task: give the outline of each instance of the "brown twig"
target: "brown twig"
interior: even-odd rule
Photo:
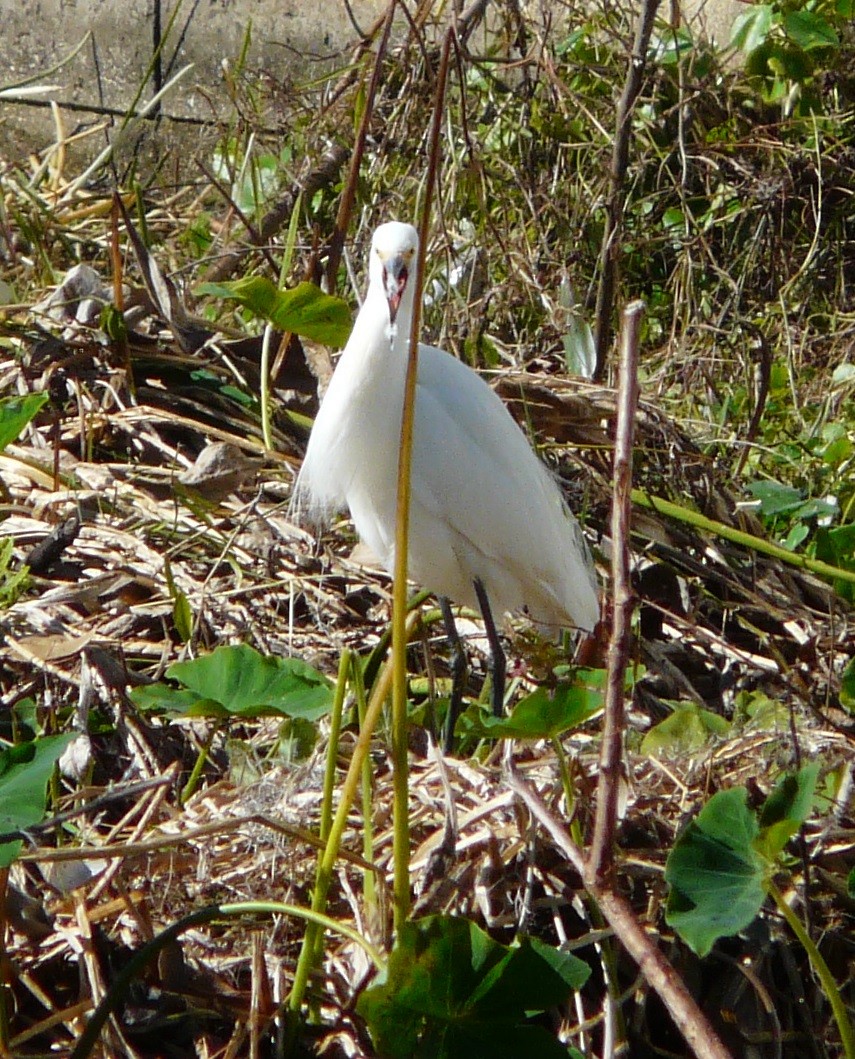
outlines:
[[[374,104],[392,24],[397,0],[390,0],[375,60],[345,184],[340,200],[333,234],[330,241],[326,271],[326,288],[328,293],[335,294],[338,268],[355,197],[357,184],[367,136],[374,110]]]
[[[595,883],[586,883],[586,887],[623,946],[638,965],[646,980],[664,1003],[678,1028],[698,1059],[733,1059],[682,980],[639,922],[628,902],[608,885],[601,886]],[[562,824],[558,821],[539,797],[524,781],[513,767],[508,776],[510,786],[526,805],[534,818],[543,826],[558,847],[581,874],[585,874],[586,865],[582,854]]]
[[[624,676],[630,652],[630,632],[633,607],[633,595],[630,580],[630,553],[629,549],[634,428],[639,394],[637,378],[639,331],[644,304],[637,300],[625,308],[623,320],[613,473],[612,530],[612,561],[613,625],[608,654],[608,672],[594,835],[585,871],[586,884],[600,885],[611,873],[622,763],[622,746],[624,722]]]
[[[265,245],[260,232],[253,224],[251,220],[241,208],[230,191],[201,160],[197,160],[197,165],[207,179],[220,194],[247,232],[252,245],[259,247],[267,262],[272,272],[276,275],[278,270],[269,248]]]
[[[743,446],[733,471],[734,478],[738,478],[743,469],[753,443],[758,433],[765,409],[770,389],[773,356],[767,339],[762,330],[750,321],[742,320],[741,328],[757,340],[759,356],[756,366],[756,384],[752,414],[745,435]]]
[[[623,91],[618,105],[615,137],[609,175],[609,196],[606,209],[606,218],[599,259],[600,277],[596,309],[596,363],[593,377],[597,382],[603,379],[610,341],[620,230],[625,201],[624,183],[629,157],[632,112],[642,84],[646,56],[659,0],[644,0],[639,17],[633,49]]]
[[[310,171],[303,180],[295,183],[262,219],[257,231],[258,244],[264,245],[277,233],[289,218],[301,193],[308,200],[320,189],[333,183],[349,153],[342,145],[333,145],[323,157],[317,167]],[[226,253],[210,266],[202,278],[202,282],[218,282],[228,277],[242,262],[246,253],[245,247]]]

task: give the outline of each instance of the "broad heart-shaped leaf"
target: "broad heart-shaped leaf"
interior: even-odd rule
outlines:
[[[141,708],[160,708],[179,715],[224,717],[231,716],[253,717],[275,715],[317,720],[329,710],[332,700],[332,686],[325,676],[297,658],[280,659],[264,656],[247,645],[226,645],[200,658],[171,665],[165,674],[185,686],[177,691],[163,685],[135,690],[131,698]]]
[[[759,828],[754,813],[748,808],[746,791],[739,787],[714,795],[695,820],[690,823],[678,838],[666,862],[665,877],[671,888],[666,920],[700,957],[707,955],[717,939],[737,933],[749,925],[759,912],[766,894],[765,862],[753,847]]]
[[[472,723],[472,733],[491,738],[503,737],[517,739],[551,738],[579,725],[603,708],[603,691],[572,684],[559,686],[553,693],[542,687],[520,700],[509,716],[500,718],[483,713]]]
[[[0,752],[0,834],[21,830],[40,822],[44,818],[47,785],[56,762],[76,735],[68,734],[46,737],[30,742],[9,747]],[[0,844],[0,868],[6,868],[18,857],[22,844],[21,840],[13,840]]]
[[[344,346],[349,336],[352,324],[350,310],[346,302],[339,298],[326,294],[318,286],[304,281],[291,290],[281,290],[266,277],[254,276],[226,283],[201,285],[198,293],[233,299],[280,330],[303,336],[320,343],[336,347]]]
[[[590,971],[580,960],[528,938],[509,948],[494,941],[470,921],[454,917],[436,916],[404,924],[383,977],[361,995],[356,1009],[366,1020],[379,1055],[392,1059],[418,1057],[441,1059],[536,1056],[540,1059],[567,1059],[567,1050],[543,1028],[526,1021],[529,1015],[565,1001],[573,989],[581,988]]]
[[[770,860],[774,860],[780,853],[790,838],[808,818],[813,807],[813,799],[820,767],[817,761],[794,773],[782,776],[765,802],[760,813],[760,825],[761,831],[756,847]]]
[[[530,739],[551,738],[578,726],[602,709],[607,677],[607,670],[584,667],[566,667],[570,676],[551,691],[541,687],[519,701],[509,717],[498,718],[471,708],[461,717],[459,730],[479,738],[509,738]],[[643,666],[627,667],[624,679],[624,689],[629,692],[643,673]]]
[[[0,400],[0,451],[17,438],[26,425],[30,422],[48,400],[50,396],[44,392],[39,392],[20,397],[11,397]]]

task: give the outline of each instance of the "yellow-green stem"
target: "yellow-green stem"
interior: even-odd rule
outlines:
[[[335,693],[330,718],[330,729],[327,750],[320,817],[319,832],[321,841],[326,842],[331,827],[333,794],[335,785],[335,774],[342,720],[343,707],[353,655],[349,649],[344,649],[341,655]]]
[[[363,832],[363,858],[373,864],[374,856],[373,803],[373,772],[370,759],[367,755],[362,764],[361,788]],[[358,714],[360,731],[364,726],[367,706],[361,663],[357,655],[352,654],[352,679]],[[377,911],[377,889],[374,871],[366,869],[363,873],[363,886],[366,911],[371,922]]]
[[[388,663],[381,672],[376,683],[366,712],[364,724],[356,743],[348,770],[342,786],[339,802],[330,829],[328,839],[319,864],[312,902],[312,911],[320,914],[324,912],[340,844],[361,777],[363,764],[369,751],[371,738],[382,708],[389,694],[392,678],[392,667]],[[302,1005],[314,959],[318,929],[315,924],[310,923],[305,934],[288,1003],[291,1012],[298,1013]],[[418,619],[418,615],[413,615],[407,627],[408,636]]]
[[[216,736],[220,729],[220,725],[213,724],[205,741],[201,746],[190,775],[179,796],[179,804],[183,806],[195,792],[199,784],[205,764],[208,759],[210,749]]]
[[[840,994],[837,984],[818,948],[813,941],[799,918],[787,903],[777,887],[770,881],[767,887],[778,909],[805,950],[812,968],[819,978],[829,1002],[840,1036],[845,1056],[849,1059],[855,1059],[855,1028]]]
[[[336,774],[336,767],[344,702],[351,665],[352,653],[349,649],[344,649],[340,658],[338,676],[331,714],[331,719],[325,767],[319,827],[319,836],[323,844],[327,841],[332,823],[332,811]],[[315,952],[312,961],[314,965],[320,958],[323,942],[322,934],[317,932]]]
[[[633,489],[631,494],[633,503],[713,534],[750,549],[777,559],[792,566],[808,570],[821,576],[855,583],[855,570],[846,570],[789,550],[772,542],[708,518],[692,510],[658,497],[652,496],[640,489]]]

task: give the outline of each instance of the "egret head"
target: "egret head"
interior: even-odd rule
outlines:
[[[370,275],[372,282],[376,278],[382,285],[389,307],[390,323],[394,323],[405,291],[415,269],[418,249],[418,235],[415,228],[411,225],[399,222],[389,222],[383,224],[376,229],[373,237],[370,264]]]

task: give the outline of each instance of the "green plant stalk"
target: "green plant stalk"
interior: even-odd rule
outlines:
[[[397,932],[405,924],[410,912],[408,751],[407,736],[407,671],[406,664],[407,632],[408,550],[412,444],[426,247],[433,192],[436,181],[439,152],[439,136],[443,118],[442,106],[452,37],[449,30],[444,38],[437,80],[429,142],[427,175],[425,180],[417,266],[414,284],[413,304],[401,426],[398,470],[392,620],[392,654],[393,680],[391,742],[393,765],[393,888],[394,927]]]
[[[661,498],[652,496],[637,488],[631,493],[633,503],[697,528],[714,534],[730,541],[798,568],[808,570],[823,577],[855,583],[855,571],[843,569],[821,561],[788,550],[782,546],[706,517],[689,509]]]
[[[829,1002],[847,1059],[855,1059],[855,1027],[849,1017],[836,982],[818,948],[810,937],[799,918],[786,902],[783,896],[771,880],[768,881],[768,890],[781,914],[806,952],[811,965],[820,980]]]
[[[332,811],[337,757],[342,723],[343,706],[347,687],[348,676],[352,663],[352,652],[345,648],[340,658],[337,684],[331,712],[331,720],[325,767],[319,828],[319,835],[322,843],[326,843],[330,832],[332,821]],[[323,938],[319,931],[313,962],[317,962],[320,956]]]
[[[8,891],[9,867],[0,869],[0,905],[2,905],[2,921],[0,921],[0,958],[6,966],[7,961],[11,962],[6,950],[6,942],[7,932],[6,928]],[[8,1054],[10,1037],[9,1028],[9,1002],[11,994],[5,983],[0,986],[0,1047],[4,1055]]]
[[[412,442],[418,353],[419,291],[417,287],[414,308],[402,417],[398,477],[392,615],[392,694],[391,749],[393,768],[393,928],[397,933],[408,919],[410,907],[409,854],[409,796],[408,779],[406,627],[408,582],[408,547]],[[417,272],[420,280],[422,261]]]
[[[262,438],[265,450],[272,451],[273,447],[271,424],[270,379],[270,348],[273,331],[272,325],[268,321],[264,328],[260,364],[260,394]]]
[[[335,772],[342,721],[343,707],[347,686],[348,676],[352,663],[352,652],[345,647],[340,658],[336,689],[331,712],[331,720],[324,777],[319,832],[321,841],[325,843],[328,837],[332,820],[332,805],[335,782]]]
[[[374,687],[359,737],[355,745],[346,777],[342,785],[340,797],[328,838],[318,869],[312,903],[312,912],[323,914],[342,837],[361,777],[363,764],[367,758],[372,735],[381,711],[389,694],[392,681],[392,666],[388,663],[383,669]],[[298,1013],[302,1005],[313,964],[318,928],[313,922],[307,928],[294,976],[294,980],[288,1002],[290,1012]],[[408,623],[407,630],[411,632],[419,616],[414,614]]]
[[[213,724],[207,739],[201,746],[190,775],[179,796],[179,804],[183,807],[195,792],[199,784],[205,764],[208,759],[209,753],[214,739],[221,728],[221,724]]]
[[[573,823],[577,823],[574,816],[575,798],[572,788],[571,778],[566,755],[563,747],[558,736],[551,736],[550,740],[558,762],[568,817],[572,818]],[[578,837],[574,835],[574,841]]]
[[[324,929],[335,931],[362,947],[379,970],[383,968],[383,956],[364,938],[356,931],[328,917],[302,907],[279,902],[243,902],[230,904],[206,906],[170,926],[137,951],[114,980],[106,994],[95,1010],[68,1059],[85,1059],[96,1045],[101,1030],[132,984],[164,947],[192,927],[221,918],[231,918],[260,913],[290,916],[303,919]]]
[[[373,775],[370,758],[366,756],[362,762],[361,779],[362,812],[363,830],[363,858],[373,864],[374,854],[373,805]],[[364,683],[360,660],[356,654],[351,655],[354,694],[356,699],[360,731],[364,726],[367,706]],[[376,881],[374,871],[366,869],[363,873],[363,886],[366,908],[370,917],[374,917],[378,910]]]

